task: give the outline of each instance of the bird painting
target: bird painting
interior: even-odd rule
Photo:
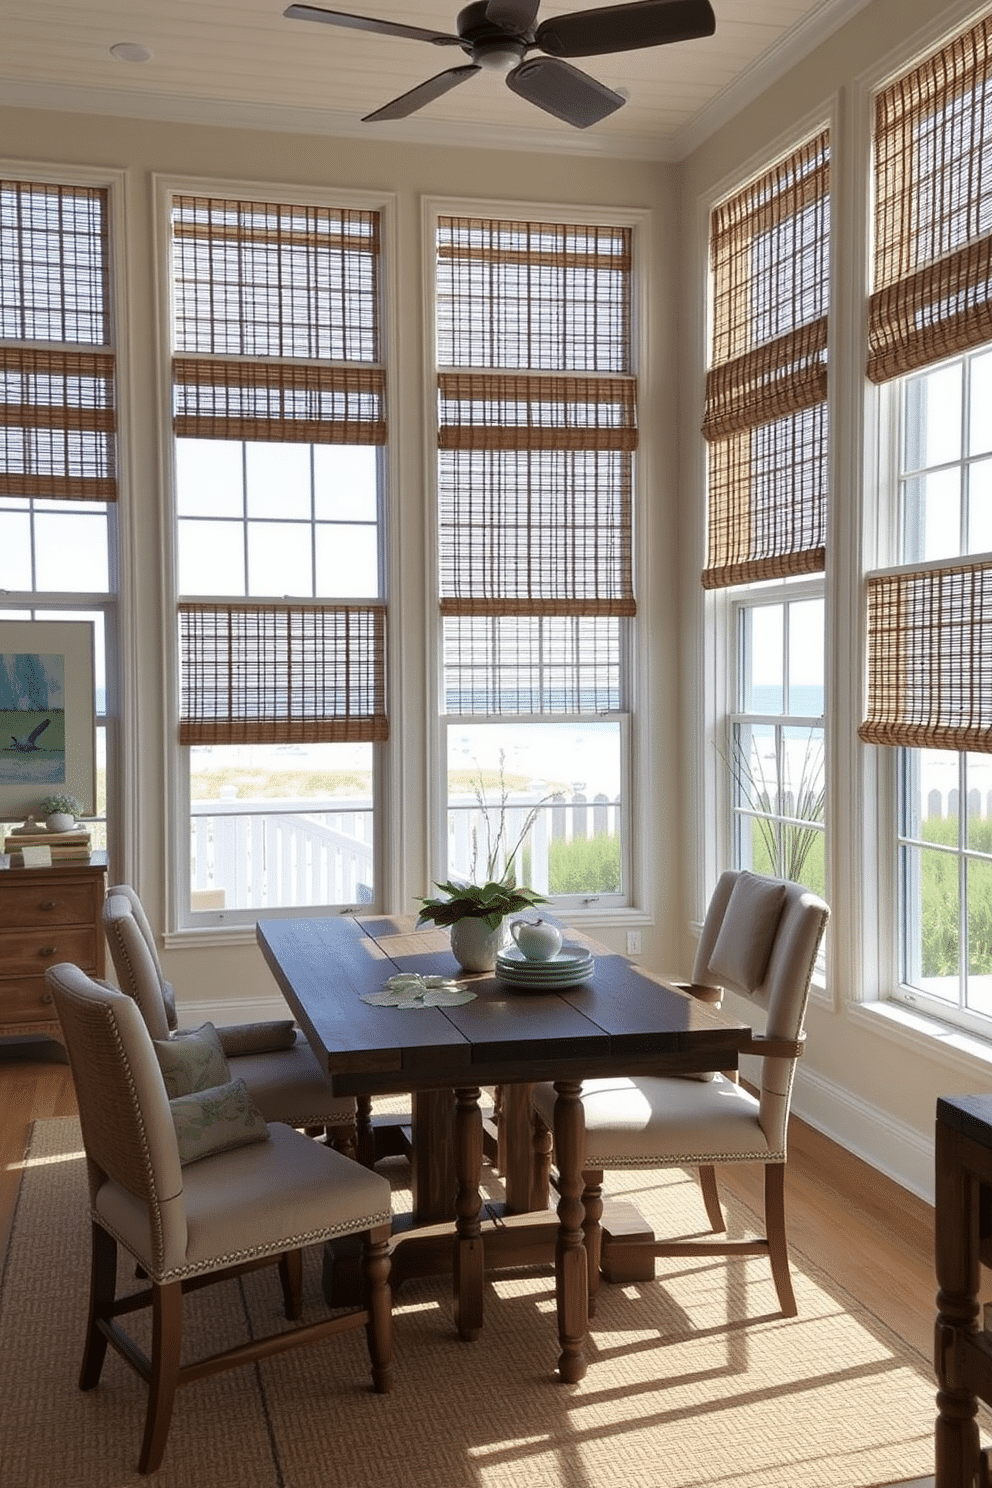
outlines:
[[[41,721],[30,733],[19,738],[12,733],[11,737],[12,743],[7,748],[20,753],[26,753],[37,751],[40,747],[37,742],[39,737],[49,725],[51,720],[47,718]]]

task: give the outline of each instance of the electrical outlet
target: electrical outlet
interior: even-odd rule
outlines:
[[[641,950],[641,932],[630,930],[627,933],[627,955],[634,955],[640,954]]]

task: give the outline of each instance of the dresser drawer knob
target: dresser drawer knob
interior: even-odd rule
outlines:
[[[40,904],[40,910],[49,911],[55,910],[58,906],[58,900],[42,900]]]
[[[43,958],[49,958],[57,954],[58,950],[57,946],[49,946],[41,947],[38,954]]]
[[[53,1002],[52,992],[46,991],[41,995],[41,1002],[47,1005]]]

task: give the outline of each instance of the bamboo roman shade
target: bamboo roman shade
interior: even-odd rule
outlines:
[[[438,405],[438,518],[440,603],[445,622],[445,674],[450,711],[485,712],[578,711],[579,701],[597,695],[617,707],[618,619],[635,613],[632,577],[632,463],[637,444],[636,384],[631,349],[631,237],[629,228],[441,217],[437,237]]]
[[[992,18],[985,18],[883,90],[876,99],[874,288],[869,307],[869,377],[879,383],[992,341]],[[876,744],[992,752],[992,554],[931,563],[868,576],[867,604],[868,698],[860,738]],[[980,499],[977,471],[969,474],[975,499]]]
[[[877,744],[992,752],[992,564],[985,562],[939,565],[925,571],[905,571],[874,575],[868,582],[868,661],[869,711],[858,733],[865,741]]]
[[[117,498],[116,377],[110,327],[108,200],[104,189],[0,179],[0,343],[0,403],[0,496],[108,502]]]
[[[990,85],[992,17],[986,18],[879,93],[875,106],[875,210],[874,291],[870,299],[868,376],[878,383],[992,340],[992,89]]]
[[[324,607],[317,604],[261,602],[202,603],[187,601],[179,604],[182,683],[180,743],[190,744],[290,743],[382,740],[388,736],[385,701],[385,609],[383,605],[355,604]]]
[[[621,620],[635,613],[632,573],[633,456],[637,446],[637,389],[631,339],[632,262],[631,231],[625,227],[448,217],[439,219],[437,239],[439,583],[447,712],[484,714],[555,714],[617,710],[621,705]]]
[[[313,445],[382,445],[386,442],[385,374],[380,362],[380,219],[374,210],[176,195],[172,202],[174,334],[173,384],[175,432],[178,438]],[[180,741],[186,745],[376,741],[386,739],[386,609],[380,602],[243,599],[186,600],[179,604],[181,676]]]
[[[702,584],[714,588],[822,570],[825,565],[827,462],[827,315],[829,299],[829,137],[825,130],[712,211],[710,248],[713,288],[711,365],[707,378],[703,432],[708,444],[708,554]]]
[[[372,211],[177,196],[173,204],[173,264],[175,309],[174,416],[177,436],[330,443],[383,444],[386,438],[384,373],[379,365],[379,217]]]

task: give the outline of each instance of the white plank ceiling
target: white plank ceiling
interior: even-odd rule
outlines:
[[[862,6],[868,0],[713,0],[717,34],[687,43],[578,60],[575,64],[627,97],[619,112],[587,130],[575,130],[513,95],[498,74],[482,72],[407,120],[363,125],[360,117],[435,74],[468,60],[458,50],[283,18],[287,0],[0,0],[0,105],[409,141],[667,160],[679,159]],[[452,33],[459,4],[438,0],[331,0],[331,7]],[[539,18],[602,6],[602,0],[543,0]],[[120,42],[139,43],[153,54],[143,63],[118,60],[109,49]]]

